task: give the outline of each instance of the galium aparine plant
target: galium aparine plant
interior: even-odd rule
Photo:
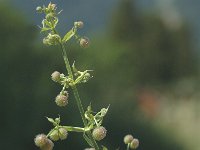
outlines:
[[[97,142],[102,140],[105,138],[108,131],[106,129],[102,124],[104,118],[108,111],[109,107],[103,108],[95,114],[90,103],[86,110],[83,108],[80,97],[78,92],[77,85],[88,82],[88,80],[92,78],[91,74],[90,74],[92,70],[81,71],[76,68],[74,63],[70,65],[66,49],[66,45],[69,40],[73,38],[79,42],[81,48],[87,48],[90,44],[89,38],[78,35],[78,30],[84,27],[84,23],[81,21],[74,22],[73,28],[66,33],[64,37],[61,37],[56,29],[56,27],[59,21],[58,16],[62,11],[58,12],[56,4],[50,3],[46,6],[38,6],[36,9],[37,12],[45,16],[42,22],[41,32],[44,32],[46,35],[43,40],[43,44],[50,46],[58,46],[61,50],[67,72],[67,74],[65,74],[55,71],[51,74],[51,79],[62,86],[62,89],[55,98],[55,104],[59,107],[66,107],[68,103],[69,98],[69,94],[67,89],[71,88],[83,122],[83,127],[77,127],[65,125],[61,125],[61,121],[60,116],[54,119],[46,117],[51,124],[52,122],[53,127],[48,134],[39,134],[35,137],[34,141],[36,146],[43,150],[52,150],[54,146],[54,142],[61,140],[66,140],[68,136],[69,132],[77,132],[82,134],[84,139],[88,144],[89,148],[84,149],[86,150],[109,150],[104,146],[100,146]],[[124,138],[124,142],[127,146],[127,150],[132,149],[136,149],[139,145],[139,141],[131,135],[126,135]]]

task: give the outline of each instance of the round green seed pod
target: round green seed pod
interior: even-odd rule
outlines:
[[[134,139],[132,135],[126,135],[124,138],[124,143],[127,144],[131,143],[133,139]]]
[[[99,141],[105,138],[106,136],[107,130],[102,126],[95,128],[92,133],[93,136],[95,140]]]
[[[139,144],[139,140],[135,138],[134,138],[130,144],[130,148],[133,149],[134,149],[138,148]]]
[[[59,131],[59,138],[62,140],[66,139],[68,135],[68,133],[66,129],[64,128],[60,128]]]
[[[58,130],[54,130],[50,135],[50,139],[54,141],[58,141],[59,139],[59,134]]]

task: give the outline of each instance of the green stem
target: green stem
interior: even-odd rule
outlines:
[[[81,100],[79,96],[79,95],[76,85],[74,85],[76,84],[72,85],[72,88],[75,98],[80,114],[84,125],[86,128],[87,124],[87,121],[84,116],[84,110],[82,105]],[[65,47],[63,43],[60,43],[60,44],[62,51],[63,56],[67,71],[70,78],[74,81],[74,79],[72,71],[68,58]],[[91,131],[87,131],[89,132],[86,132],[89,137],[91,140],[95,149],[96,150],[100,150],[96,142],[92,136],[92,135]]]
[[[76,127],[68,126],[60,126],[66,129],[67,131],[72,132],[85,132],[85,129],[80,127]]]
[[[127,145],[127,150],[129,150],[130,144],[129,142]]]

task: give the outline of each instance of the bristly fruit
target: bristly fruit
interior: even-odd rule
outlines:
[[[48,143],[48,139],[45,134],[39,134],[35,137],[34,141],[36,146],[41,147],[42,147]]]
[[[74,22],[74,26],[77,28],[83,28],[84,24],[82,21],[77,21],[79,22]]]
[[[86,37],[82,38],[80,40],[80,45],[82,48],[86,48],[89,47],[90,43],[90,40]]]
[[[64,128],[60,128],[59,131],[59,138],[62,140],[66,139],[68,135],[68,133],[66,129]]]
[[[134,139],[132,135],[128,134],[130,135],[126,135],[124,138],[124,143],[127,144],[131,143],[133,140]]]
[[[58,130],[54,130],[50,135],[50,139],[54,141],[58,141],[59,139],[59,134]]]
[[[58,106],[63,107],[67,105],[68,103],[68,95],[64,95],[60,94],[56,97],[55,101]]]
[[[53,150],[54,144],[52,141],[48,139],[48,141],[45,145],[41,147],[41,150]]]
[[[98,127],[97,127],[93,130],[92,134],[95,140],[99,141],[105,138],[106,136],[107,130],[102,126]]]
[[[134,149],[138,148],[139,144],[139,140],[135,138],[134,138],[130,144],[130,148],[133,149]]]
[[[58,71],[54,71],[51,75],[51,79],[56,82],[59,82],[60,80],[60,73]]]

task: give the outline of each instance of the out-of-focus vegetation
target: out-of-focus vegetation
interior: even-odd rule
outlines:
[[[198,72],[196,57],[190,39],[190,32],[186,25],[182,24],[179,28],[173,29],[168,27],[160,18],[155,15],[151,15],[141,14],[134,8],[129,0],[122,0],[119,6],[113,14],[106,36],[96,36],[91,39],[92,43],[91,48],[83,50],[76,46],[76,42],[71,42],[68,50],[71,59],[71,63],[76,59],[77,67],[90,69],[94,69],[94,78],[88,83],[80,87],[81,95],[84,101],[84,107],[90,103],[97,109],[111,104],[108,116],[105,119],[105,125],[108,130],[108,135],[104,143],[112,149],[119,147],[123,150],[123,136],[128,133],[132,133],[140,139],[140,149],[157,150],[182,150],[187,149],[186,143],[187,139],[179,139],[179,135],[187,136],[191,132],[185,132],[185,134],[176,134],[174,126],[167,126],[169,120],[179,122],[180,119],[184,124],[193,122],[189,120],[184,122],[185,113],[194,109],[187,109],[186,104],[183,109],[178,109],[183,100],[175,94],[181,91],[180,95],[187,93],[188,89],[179,90],[180,88],[175,89],[177,81],[182,81],[182,79],[194,78],[193,84],[198,82],[194,79]],[[33,142],[34,134],[46,131],[52,127],[44,117],[56,117],[59,113],[63,124],[81,125],[80,119],[72,95],[68,107],[63,109],[57,108],[54,104],[54,98],[60,90],[59,87],[50,80],[50,74],[55,70],[62,72],[67,72],[64,68],[61,52],[55,47],[51,48],[43,46],[36,41],[39,31],[36,27],[27,23],[20,14],[6,6],[0,5],[0,59],[1,77],[0,81],[1,85],[0,90],[1,101],[0,110],[2,118],[1,121],[1,141],[0,145],[2,149],[17,149],[21,150],[36,149]],[[55,149],[82,149],[86,146],[81,141],[81,136],[74,133],[69,135],[69,139],[58,144]],[[195,99],[189,99],[195,93],[191,92],[185,101],[189,100],[193,103],[197,103]],[[171,114],[167,112],[171,109],[170,104],[174,106]],[[187,128],[177,123],[177,126],[181,126],[183,131]],[[180,87],[186,87],[190,84],[185,84]],[[198,114],[194,120],[199,120]],[[199,86],[195,87],[197,93]],[[181,113],[179,117],[176,113]],[[54,114],[54,116],[49,116],[49,114]],[[170,117],[175,115],[174,119]],[[194,126],[193,134],[196,128]],[[170,91],[169,94],[165,91]]]

